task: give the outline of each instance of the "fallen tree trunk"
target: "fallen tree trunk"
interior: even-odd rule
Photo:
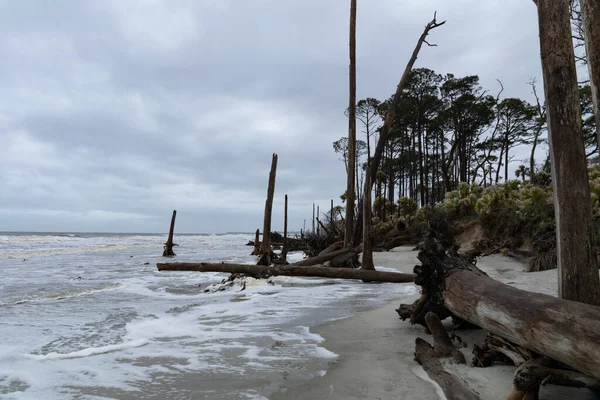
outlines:
[[[406,318],[409,307],[411,322],[426,326],[425,315],[432,310],[443,319],[449,312],[456,316],[506,339],[518,345],[565,364],[588,375],[600,379],[600,307],[521,290],[494,280],[464,259],[448,256],[434,240],[428,239],[419,255],[422,265],[415,267],[414,271],[417,275],[414,282],[422,287],[422,297],[412,306],[403,305],[396,311]]]
[[[257,278],[266,278],[279,275],[288,276],[319,277],[338,279],[357,279],[366,281],[379,282],[402,283],[413,282],[414,278],[414,274],[397,273],[355,269],[346,269],[323,267],[310,267],[294,265],[280,266],[263,266],[243,264],[207,263],[157,263],[157,267],[159,271],[187,271],[210,272],[237,273],[242,273]]]
[[[362,245],[352,248],[348,248],[330,252],[324,252],[320,254],[315,257],[309,258],[289,265],[296,266],[309,266],[321,264],[334,259],[341,255],[356,254],[360,253],[362,250]]]

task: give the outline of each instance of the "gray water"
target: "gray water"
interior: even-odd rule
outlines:
[[[365,284],[354,281],[279,277],[270,282],[250,280],[243,292],[238,288],[216,293],[205,293],[204,288],[225,278],[226,274],[183,272],[157,272],[155,264],[166,260],[161,255],[165,235],[117,234],[28,234],[0,233],[0,338],[0,397],[10,399],[264,399],[287,380],[301,380],[323,375],[336,355],[328,351],[322,338],[310,332],[310,327],[380,305],[403,293],[397,284]],[[224,235],[181,235],[176,237],[176,261],[226,261],[240,263],[255,263],[246,244],[253,234],[228,234]],[[302,254],[291,254],[298,260]]]

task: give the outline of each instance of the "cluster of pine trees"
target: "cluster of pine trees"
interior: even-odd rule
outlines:
[[[538,95],[535,80],[529,83],[536,100],[534,104],[519,98],[502,98],[502,84],[498,93],[494,96],[480,85],[479,76],[458,77],[452,74],[441,75],[426,67],[412,70],[396,112],[375,184],[375,209],[381,220],[393,209],[397,199],[403,197],[411,198],[421,206],[434,204],[444,199],[446,193],[457,189],[460,181],[485,187],[517,178],[534,182],[539,171],[549,172],[548,154],[539,155],[540,145],[547,140],[545,107]],[[362,193],[364,170],[372,157],[372,145],[377,141],[391,98],[382,101],[374,98],[367,98],[357,102],[356,115],[364,140],[356,140],[356,193]],[[580,85],[580,93],[583,127],[588,161],[598,153],[590,85]],[[333,148],[348,169],[348,138],[344,137],[333,143]],[[516,176],[511,176],[512,162],[521,164],[516,169]],[[524,146],[517,152],[517,146]]]

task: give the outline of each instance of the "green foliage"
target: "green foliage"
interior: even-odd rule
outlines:
[[[379,216],[381,210],[385,207],[385,214],[387,218],[391,218],[396,211],[396,204],[391,203],[389,199],[378,196],[373,202],[372,211],[373,215]]]
[[[551,188],[547,187],[537,186],[517,180],[513,180],[506,183],[485,188],[466,184],[460,184],[458,190],[447,193],[445,201],[437,206],[451,222],[463,220],[467,217],[479,219],[485,234],[491,243],[512,247],[518,247],[526,237],[531,238],[534,245],[534,250],[546,249],[552,236],[547,234],[555,231],[554,213]],[[598,172],[599,180],[598,198],[600,199],[600,168]]]
[[[406,221],[408,221],[415,216],[418,210],[418,206],[417,202],[413,199],[408,197],[403,197],[397,200],[398,209],[398,213],[400,217]]]
[[[552,184],[552,178],[551,174],[552,173],[542,170],[535,173],[535,184],[542,187],[550,187]]]

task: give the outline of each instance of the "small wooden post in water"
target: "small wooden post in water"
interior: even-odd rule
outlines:
[[[258,265],[271,265],[271,254],[272,252],[270,242],[271,224],[272,208],[275,186],[277,162],[278,158],[277,154],[273,153],[272,162],[268,185],[267,198],[265,206],[265,210],[263,232],[263,237],[260,256],[258,261]]]
[[[373,259],[373,254],[371,232],[371,191],[369,167],[368,166],[365,175],[365,180],[363,200],[363,242],[362,265],[361,269],[370,270],[375,270]]]
[[[259,255],[260,253],[260,244],[259,246],[260,240],[260,233],[259,229],[257,229],[255,234],[255,238],[253,252],[252,251],[251,255]]]
[[[173,246],[177,245],[173,243],[174,228],[176,217],[176,210],[173,210],[172,218],[171,220],[170,229],[167,242],[164,245],[163,257],[164,256],[173,256],[177,255],[173,252]]]
[[[288,218],[288,196],[286,193],[285,197],[284,206],[284,232],[282,249],[281,254],[282,261],[285,263],[288,249],[287,250],[288,245],[287,240]]]

